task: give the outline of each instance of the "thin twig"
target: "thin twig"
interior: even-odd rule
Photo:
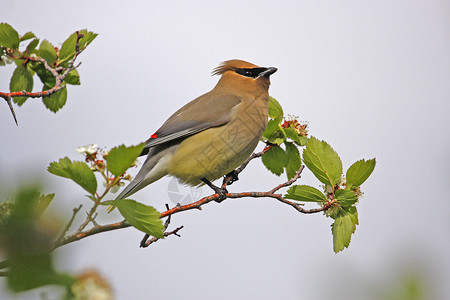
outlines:
[[[91,209],[87,214],[87,216],[85,220],[80,226],[77,230],[76,233],[79,233],[83,231],[85,227],[89,224],[89,222],[94,221],[95,216],[94,215],[99,204],[99,203],[100,202],[96,201]],[[95,227],[96,226],[94,222],[93,222]]]
[[[164,232],[164,237],[170,236],[171,235],[175,235],[179,237],[181,237],[178,233],[178,231],[185,227],[183,226],[181,226],[170,232]],[[140,247],[145,248],[149,246],[153,243],[158,241],[161,238],[154,237],[153,238],[147,241],[143,244],[140,245]]]
[[[302,172],[305,166],[303,164],[297,171],[293,178],[292,178],[286,182],[281,184],[269,191],[269,193],[274,193],[280,189],[284,187],[286,187],[292,185],[295,181],[299,179]]]
[[[77,213],[81,210],[82,206],[81,203],[78,208],[74,208],[73,211],[72,217],[71,218],[57,239],[57,241],[59,241],[63,240],[65,235],[71,226],[74,220]]]
[[[145,234],[143,238],[140,243],[140,247],[147,247],[146,244],[146,242],[150,236],[149,234]],[[171,216],[169,216],[166,220],[164,226],[164,232],[166,231],[171,221]],[[169,209],[169,205],[166,203],[165,205],[167,210]]]
[[[84,231],[67,236],[63,241],[58,242],[54,244],[53,249],[55,249],[59,247],[70,243],[76,241],[80,240],[89,236],[90,236],[103,232],[120,229],[122,228],[126,228],[131,226],[126,220],[122,220],[122,221],[110,224],[96,226]]]

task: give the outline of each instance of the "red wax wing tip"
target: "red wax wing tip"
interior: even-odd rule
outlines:
[[[151,135],[151,138],[155,139],[156,137],[157,139],[157,134],[155,133]]]

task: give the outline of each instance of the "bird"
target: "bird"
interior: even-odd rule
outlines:
[[[234,180],[238,180],[232,172],[244,162],[253,152],[262,136],[268,121],[268,115],[270,76],[278,70],[274,67],[261,67],[242,60],[235,59],[222,62],[211,74],[222,76],[212,90],[186,104],[170,116],[157,131],[150,136],[139,156],[147,156],[142,166],[134,178],[119,195],[116,200],[125,199],[150,184],[167,175],[175,177],[184,184],[192,186],[199,186],[206,184],[219,194],[219,199],[223,200],[227,191],[212,184],[212,181],[232,173]]]

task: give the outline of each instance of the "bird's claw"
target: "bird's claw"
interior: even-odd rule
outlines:
[[[216,186],[213,188],[216,194],[218,194],[219,197],[216,199],[214,200],[219,203],[220,203],[227,198],[226,195],[228,192],[226,188],[220,188]]]
[[[239,180],[238,174],[236,170],[234,170],[230,172],[226,175],[225,176],[226,180],[227,180],[226,184],[229,185],[230,185],[234,182]]]
[[[228,193],[227,189],[223,187],[223,188],[218,187],[211,183],[208,179],[204,178],[202,178],[202,181],[212,189],[213,189],[216,194],[218,195],[218,198],[214,200],[219,203],[226,199],[226,194]]]

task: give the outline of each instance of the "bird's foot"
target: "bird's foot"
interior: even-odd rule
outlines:
[[[236,170],[234,170],[225,175],[225,179],[226,185],[230,185],[234,182],[239,180],[238,174]]]
[[[215,201],[219,203],[226,199],[226,195],[228,192],[226,188],[222,188],[218,187],[213,184],[208,180],[206,178],[202,178],[202,181],[212,189],[213,189],[215,193],[219,196]]]

